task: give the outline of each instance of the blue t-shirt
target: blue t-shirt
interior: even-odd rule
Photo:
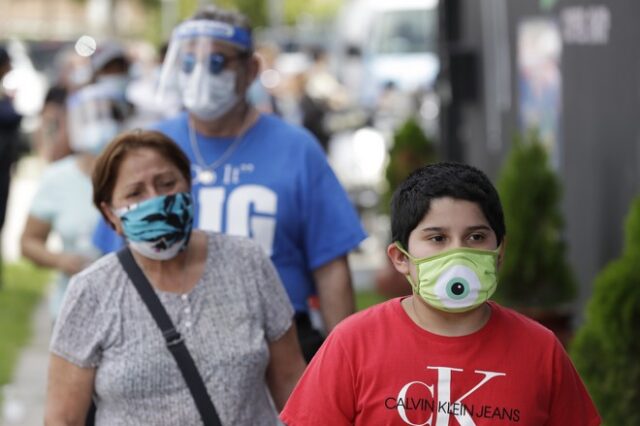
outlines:
[[[186,112],[160,123],[155,127],[177,142],[192,162],[192,189],[195,205],[195,226],[200,229],[250,237],[258,242],[270,256],[278,271],[296,311],[307,311],[307,299],[315,291],[312,271],[328,262],[353,250],[366,236],[354,207],[329,165],[319,144],[306,130],[289,124],[272,115],[262,115],[237,144],[235,138],[212,138],[197,134],[197,142],[190,139]],[[211,173],[201,173],[210,165],[223,156],[227,159]],[[101,246],[106,252],[117,248],[121,243],[113,247],[105,246],[103,239]],[[199,149],[195,154],[193,147],[196,142]]]

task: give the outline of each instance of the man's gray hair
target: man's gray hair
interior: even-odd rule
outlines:
[[[252,27],[249,19],[243,14],[236,11],[223,9],[213,5],[206,5],[201,8],[192,16],[191,20],[205,19],[223,22],[245,29],[251,33],[252,31]]]
[[[206,5],[199,9],[189,20],[203,20],[203,19],[227,23],[237,27],[245,29],[253,40],[252,26],[248,17],[237,11],[223,9],[214,5]],[[245,53],[252,54],[253,49]]]

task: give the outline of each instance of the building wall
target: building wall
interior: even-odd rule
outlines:
[[[0,17],[0,38],[6,38],[12,36],[23,36],[44,35],[48,37],[56,36],[63,37],[76,33],[80,30],[80,26],[84,21],[84,8],[80,2],[47,0],[0,0],[0,7],[3,12]]]
[[[617,0],[592,4],[606,7],[609,11],[611,25],[607,42],[600,44],[565,43],[563,55],[564,105],[564,133],[566,155],[563,162],[565,187],[565,209],[567,213],[567,236],[571,246],[571,258],[582,282],[589,282],[606,263],[621,254],[624,240],[623,225],[631,200],[639,193],[640,155],[638,142],[640,101],[640,78],[637,49],[640,32],[636,22],[640,15],[640,2]],[[558,3],[560,9],[578,5],[581,9],[584,2],[573,0]]]
[[[525,20],[537,17],[551,18],[557,22],[562,36],[562,49],[560,65],[562,85],[559,139],[561,148],[557,168],[564,188],[563,209],[570,260],[580,284],[580,294],[577,306],[581,315],[592,291],[593,279],[607,263],[621,254],[624,242],[623,225],[628,209],[640,186],[640,121],[637,116],[640,109],[640,57],[637,53],[637,41],[640,37],[637,21],[640,16],[640,2],[625,0],[586,1],[582,0],[559,0],[555,2],[491,0],[463,0],[460,10],[462,26],[461,43],[478,54],[482,65],[478,71],[482,91],[477,101],[464,106],[460,129],[465,160],[482,168],[493,178],[497,176],[501,162],[505,158],[513,136],[520,128],[518,111],[520,99],[517,64],[517,39],[519,24]],[[500,8],[505,8],[506,30],[500,38]],[[508,72],[499,72],[500,57],[509,63]],[[505,89],[510,93],[510,103],[499,96]]]
[[[27,39],[52,40],[60,40],[71,39],[87,33],[97,37],[117,36],[122,37],[131,37],[141,34],[146,25],[147,17],[139,2],[118,0],[89,0],[84,1],[68,0],[0,0],[0,39],[15,37]]]

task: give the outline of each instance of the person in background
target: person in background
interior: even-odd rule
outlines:
[[[119,122],[123,123],[123,129],[127,129],[131,128],[130,122],[132,122],[135,114],[135,110],[133,105],[127,98],[127,90],[131,80],[129,72],[131,64],[131,61],[125,48],[120,42],[113,40],[106,40],[99,43],[95,51],[90,57],[90,62],[92,73],[91,86],[99,86],[101,91],[109,92],[111,97],[116,101],[113,105],[113,113]],[[109,135],[108,140],[116,135]]]
[[[254,238],[272,259],[294,307],[299,339],[306,359],[310,359],[322,342],[322,335],[310,324],[308,298],[317,292],[326,332],[356,310],[347,255],[366,237],[355,210],[328,163],[317,141],[305,130],[289,124],[273,114],[260,114],[247,100],[247,91],[259,71],[259,62],[254,54],[251,28],[244,15],[207,6],[174,30],[163,66],[160,85],[160,98],[166,86],[177,80],[185,111],[174,118],[158,123],[155,128],[177,142],[191,162],[192,190],[195,208],[194,226],[199,229]],[[103,245],[110,242],[103,226],[93,238],[107,252],[115,248]]]
[[[6,209],[9,197],[9,192],[12,168],[16,158],[20,135],[20,127],[22,116],[17,113],[13,105],[13,100],[9,93],[5,92],[3,84],[3,78],[12,70],[10,57],[6,49],[0,46],[0,237],[6,216]],[[0,287],[2,287],[2,251],[0,247]]]
[[[67,118],[66,104],[68,93],[66,89],[62,86],[53,86],[48,89],[41,113],[41,123],[34,135],[34,141],[36,150],[39,156],[48,163],[56,161],[71,154],[72,152],[69,141]]]
[[[143,71],[137,78],[132,80],[127,87],[126,96],[127,100],[134,106],[135,114],[130,127],[141,128],[146,128],[159,121],[176,115],[182,108],[182,106],[177,86],[175,84],[172,89],[167,91],[167,95],[163,101],[159,102],[155,95],[158,89],[161,66],[168,46],[165,42],[160,48],[149,69],[143,69]]]
[[[54,60],[54,68],[55,72],[53,78],[53,87],[60,87],[70,94],[90,83],[92,78],[92,67],[89,58],[78,54],[75,47],[69,46],[57,53]]]
[[[131,62],[125,48],[120,42],[112,40],[106,40],[99,43],[95,51],[90,57],[90,62],[92,73],[92,83],[106,83],[114,87],[119,89],[120,93],[126,92],[126,86],[129,82],[129,70]]]
[[[282,119],[291,124],[304,127],[302,124],[303,116],[300,101],[303,95],[306,82],[306,73],[310,65],[310,60],[306,52],[288,52],[279,54],[275,60],[273,65],[273,69],[277,74],[279,78],[278,84],[272,91],[275,98],[278,109],[278,114]]]
[[[120,135],[108,145],[96,163],[92,178],[94,204],[117,233],[125,235],[134,260],[152,285],[193,359],[223,426],[276,425],[277,416],[305,366],[296,337],[293,310],[273,265],[258,244],[246,238],[194,230],[190,163],[178,146],[160,132],[135,130]],[[114,252],[101,258],[72,279],[53,333],[46,399],[46,425],[84,424],[92,397],[97,407],[94,424],[196,425],[202,423],[194,400],[159,328]]]
[[[387,247],[387,253],[396,269],[407,278],[413,289],[413,295],[393,299],[352,316],[338,325],[309,365],[280,417],[287,426],[362,425],[380,424],[497,426],[514,424],[526,426],[600,425],[600,419],[596,409],[562,345],[552,332],[533,320],[489,300],[497,286],[497,271],[505,254],[505,223],[498,193],[484,173],[470,166],[457,163],[439,163],[418,168],[396,189],[391,202],[391,226],[393,242]]]
[[[92,204],[92,190],[90,178],[96,158],[107,144],[121,129],[121,124],[114,112],[118,99],[113,97],[113,93],[101,86],[89,85],[73,93],[66,102],[65,108],[68,125],[63,126],[73,153],[52,163],[44,170],[39,187],[33,200],[21,238],[21,248],[23,256],[40,266],[52,268],[58,272],[50,300],[50,311],[53,320],[57,317],[70,277],[80,271],[99,256],[101,252],[90,242],[100,214]],[[62,247],[55,249],[46,244],[51,233],[61,237]]]
[[[72,153],[69,143],[66,104],[67,98],[82,87],[89,83],[91,76],[91,71],[88,59],[77,54],[73,47],[63,49],[56,54],[54,61],[54,73],[51,84],[45,96],[44,103],[40,115],[40,124],[33,135],[34,147],[39,156],[47,163],[59,160]]]
[[[268,43],[264,42],[256,47],[256,54],[260,61],[260,67],[257,78],[253,82],[250,87],[247,95],[252,105],[259,111],[263,113],[270,113],[280,115],[280,109],[277,98],[274,92],[281,83],[282,77],[279,72],[275,68],[275,62],[280,53],[279,47],[274,43]]]
[[[342,86],[329,70],[328,55],[324,48],[318,47],[311,50],[312,63],[304,75],[304,88],[300,101],[300,107],[302,114],[302,125],[308,129],[319,141],[324,151],[328,151],[330,141],[332,134],[328,121],[330,114],[340,111],[348,105],[349,101],[346,89]]]

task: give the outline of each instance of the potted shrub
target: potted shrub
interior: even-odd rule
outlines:
[[[638,328],[640,319],[640,197],[634,201],[626,221],[625,244],[622,255],[604,268],[595,280],[594,291],[587,307],[586,320],[582,327],[578,330],[570,348],[570,353],[576,367],[580,373],[606,425],[640,425],[640,377],[640,339],[638,339]]]
[[[394,132],[392,147],[389,152],[389,161],[385,169],[386,191],[382,194],[381,206],[385,214],[389,212],[391,198],[397,186],[413,171],[419,167],[437,161],[436,148],[432,140],[427,137],[415,118],[410,117]],[[384,267],[376,273],[375,279],[376,289],[378,293],[387,298],[410,294],[411,288],[405,277],[398,273],[388,260]]]
[[[410,117],[400,126],[396,130],[393,136],[393,143],[389,151],[389,159],[385,171],[386,190],[382,198],[382,207],[385,212],[389,212],[390,201],[394,191],[399,184],[413,171],[419,167],[436,161],[438,156],[434,142],[428,138],[414,117]]]
[[[531,131],[522,138],[516,138],[501,170],[497,185],[503,205],[507,230],[506,242],[507,246],[505,257],[500,269],[499,284],[496,293],[497,300],[539,321],[556,332],[561,341],[566,344],[571,334],[571,303],[576,295],[576,283],[567,259],[562,235],[563,221],[559,203],[561,199],[561,185],[558,177],[549,165],[547,153],[536,131]]]

